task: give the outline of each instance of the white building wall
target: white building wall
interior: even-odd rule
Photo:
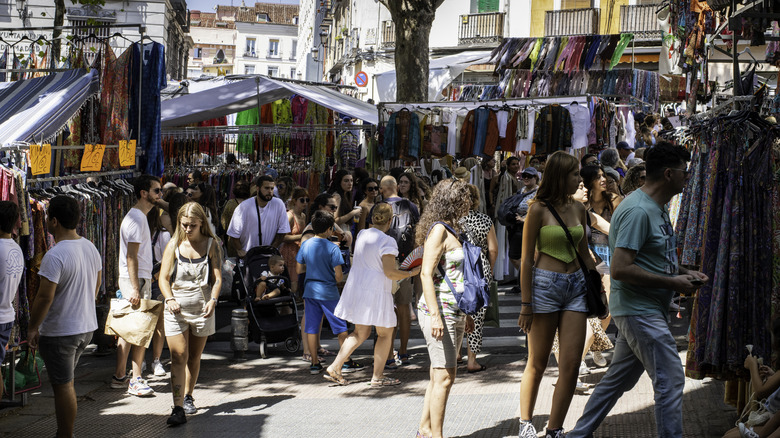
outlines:
[[[530,37],[531,31],[531,6],[532,0],[505,0],[504,10],[507,14],[505,22],[505,34],[509,37]]]
[[[276,67],[278,71],[278,77],[290,78],[292,69],[296,69],[296,77],[292,79],[297,79],[297,70],[298,64],[296,55],[293,51],[294,41],[298,41],[298,26],[258,23],[240,23],[236,24],[236,74],[244,74],[248,65],[254,69],[254,74],[269,74],[269,67]],[[255,38],[255,57],[245,55],[246,43],[249,38]],[[271,56],[269,52],[271,40],[279,40],[278,56]],[[300,54],[300,47],[296,52]]]
[[[317,0],[300,0],[299,7],[298,48],[298,55],[296,63],[296,69],[300,74],[299,78],[308,81],[318,81],[317,63],[312,59],[311,50],[314,45],[315,34],[318,30],[316,23],[316,8],[319,3]]]

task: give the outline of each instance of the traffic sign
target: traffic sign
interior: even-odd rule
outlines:
[[[359,71],[355,76],[354,81],[355,79],[355,84],[359,87],[366,87],[368,82],[368,78],[366,73],[363,71]]]

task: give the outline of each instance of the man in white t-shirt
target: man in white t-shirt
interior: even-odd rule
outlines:
[[[284,202],[273,196],[274,180],[270,175],[265,175],[258,178],[255,183],[258,188],[257,195],[242,202],[236,208],[227,231],[230,244],[237,252],[241,258],[252,248],[259,246],[267,246],[278,247],[282,242],[284,235],[291,232]]]
[[[24,269],[24,262],[22,250],[16,242],[12,239],[12,235],[19,222],[19,211],[17,205],[10,201],[0,201],[0,363],[4,361],[5,352],[15,320],[15,312],[13,306],[13,301],[18,289]],[[2,398],[3,390],[3,385],[0,385],[0,398]],[[2,376],[0,372],[0,382],[2,382]]]
[[[137,306],[141,299],[151,299],[151,292],[153,261],[151,235],[146,216],[155,205],[161,196],[161,186],[159,178],[149,175],[140,175],[133,182],[137,203],[131,208],[123,219],[120,229],[119,286],[123,298],[129,301],[133,306]],[[132,345],[120,337],[117,344],[117,361],[115,373],[110,386],[117,389],[127,387],[128,393],[138,396],[152,395],[153,391],[142,378],[142,365],[146,349],[144,346]],[[132,349],[132,377],[127,384],[126,368],[127,357]]]
[[[102,259],[92,242],[78,235],[76,229],[80,219],[80,209],[76,200],[61,194],[50,201],[47,213],[47,230],[53,234],[56,245],[43,256],[39,272],[40,285],[31,310],[28,337],[29,345],[38,349],[44,361],[54,394],[57,423],[57,436],[72,436],[77,409],[77,401],[73,383],[75,366],[97,327],[95,302],[101,283]]]

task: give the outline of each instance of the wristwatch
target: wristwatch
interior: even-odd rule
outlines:
[[[218,299],[213,297],[212,296],[211,301],[218,302]]]

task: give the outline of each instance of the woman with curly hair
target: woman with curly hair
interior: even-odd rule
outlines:
[[[443,181],[435,187],[430,201],[417,226],[416,233],[416,244],[425,247],[420,278],[422,283],[423,295],[418,304],[419,325],[425,338],[431,363],[430,380],[426,390],[418,436],[441,438],[447,399],[456,374],[458,348],[462,344],[464,333],[473,329],[473,320],[457,307],[455,296],[441,273],[448,277],[457,291],[462,292],[464,285],[463,256],[462,245],[457,236],[450,231],[460,232],[459,220],[468,214],[472,202],[463,202],[471,199],[468,184],[456,179]]]
[[[537,437],[537,433],[532,421],[540,384],[546,369],[556,330],[560,332],[559,376],[553,396],[546,437],[556,438],[563,437],[563,424],[575,390],[585,338],[587,313],[585,277],[577,260],[577,253],[584,259],[585,269],[595,269],[595,263],[589,255],[585,229],[587,222],[587,211],[581,203],[574,201],[572,196],[577,192],[581,180],[578,159],[564,152],[559,151],[552,154],[547,161],[544,175],[535,199],[531,201],[523,229],[521,268],[521,308],[518,324],[528,337],[529,351],[528,363],[521,382],[520,407],[521,412],[520,437],[525,438]],[[566,226],[562,227],[552,210],[556,212]],[[575,249],[570,242],[569,234],[576,245]]]
[[[622,185],[622,189],[625,197],[626,196],[644,185],[646,176],[646,166],[643,164],[639,164],[630,168],[627,173],[625,177]]]

